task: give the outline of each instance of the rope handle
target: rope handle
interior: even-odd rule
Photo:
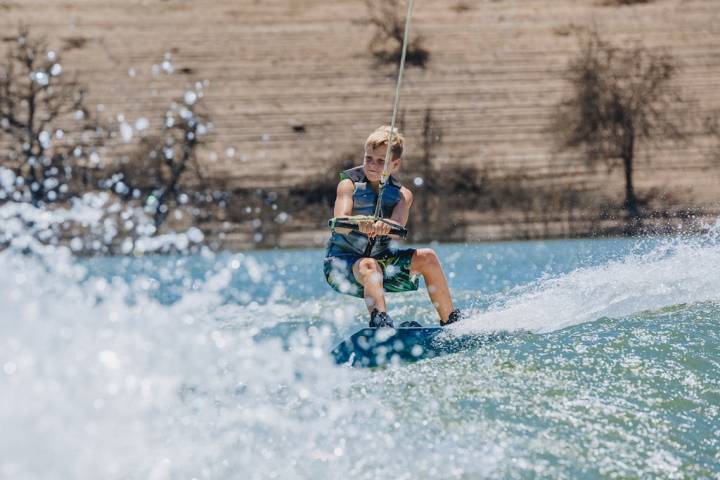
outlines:
[[[389,236],[405,239],[407,237],[408,233],[407,229],[401,226],[381,218],[377,219],[373,216],[359,215],[353,216],[336,217],[329,220],[328,225],[334,233],[346,234],[352,231],[359,232],[359,221],[380,221],[391,226]]]

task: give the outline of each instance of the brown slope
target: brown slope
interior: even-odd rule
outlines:
[[[88,42],[67,54],[64,64],[90,86],[93,100],[131,120],[144,116],[155,122],[168,101],[194,79],[208,79],[207,98],[217,129],[212,147],[218,160],[207,160],[211,175],[228,179],[233,187],[276,187],[295,184],[324,170],[343,152],[361,151],[363,139],[375,126],[389,122],[394,86],[393,70],[374,67],[366,48],[372,30],[361,21],[367,13],[361,0],[130,0],[14,0],[0,2],[0,28],[11,33],[20,20],[58,46],[80,37]],[[417,0],[413,28],[421,33],[432,56],[427,70],[408,69],[401,103],[406,115],[410,162],[417,153],[422,114],[432,106],[445,131],[443,144],[438,148],[436,162],[441,165],[466,164],[491,167],[493,176],[515,176],[520,170],[529,183],[575,185],[621,197],[622,183],[620,173],[588,169],[577,154],[554,155],[547,130],[549,113],[567,89],[562,77],[565,66],[578,47],[569,27],[594,26],[612,41],[642,40],[646,45],[666,47],[681,61],[682,69],[678,79],[688,97],[698,98],[697,117],[720,107],[720,2],[712,0],[658,0],[632,7],[606,7],[593,0],[506,0],[463,2],[469,10],[458,9],[459,1],[442,2]],[[657,146],[645,151],[636,176],[638,191],[660,188],[682,206],[716,207],[720,167],[712,164],[698,142],[681,147]],[[175,75],[153,75],[152,68],[162,62],[164,53],[171,52]],[[305,125],[305,133],[294,132],[292,126]]]

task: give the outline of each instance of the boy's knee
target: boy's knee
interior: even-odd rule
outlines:
[[[355,276],[359,283],[366,287],[366,288],[373,284],[382,284],[383,280],[383,274],[379,264],[374,258],[361,258],[355,265],[354,272]]]
[[[426,248],[424,249],[419,249],[414,253],[412,261],[412,269],[421,273],[433,268],[435,268],[441,264],[436,253],[432,249]]]
[[[363,258],[358,261],[358,271],[365,273],[372,273],[380,271],[380,267],[376,259],[370,258]]]

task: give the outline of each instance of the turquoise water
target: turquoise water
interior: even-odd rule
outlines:
[[[258,478],[438,479],[461,478],[720,478],[720,236],[714,228],[704,237],[649,239],[608,239],[434,246],[442,259],[457,304],[471,316],[453,329],[455,335],[477,335],[491,331],[508,332],[503,341],[430,360],[370,370],[335,366],[327,353],[341,339],[364,325],[367,319],[361,300],[337,295],[323,282],[321,250],[274,251],[77,259],[64,248],[6,248],[1,255],[0,370],[0,478]],[[392,317],[437,323],[423,289],[415,293],[388,296]]]

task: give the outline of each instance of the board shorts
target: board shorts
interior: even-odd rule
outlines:
[[[374,257],[378,262],[383,273],[383,287],[386,292],[405,292],[416,291],[419,286],[419,275],[411,275],[411,267],[412,257],[416,249],[393,249]],[[340,293],[362,298],[364,297],[364,288],[356,279],[352,270],[353,265],[362,257],[352,253],[329,256],[324,259],[324,272],[326,280],[332,288]]]

